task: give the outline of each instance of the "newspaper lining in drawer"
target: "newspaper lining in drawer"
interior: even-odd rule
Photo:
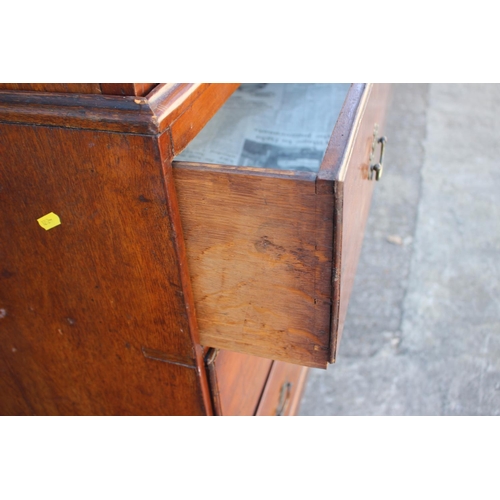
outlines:
[[[266,168],[283,170],[318,171],[336,122],[350,86],[349,84],[242,84],[182,153],[174,159],[181,161]]]

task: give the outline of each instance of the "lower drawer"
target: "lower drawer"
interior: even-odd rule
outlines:
[[[234,352],[212,349],[207,353],[206,363],[214,407],[214,414],[221,416],[253,416],[256,411],[273,363],[271,360]]]
[[[210,349],[206,357],[206,364],[214,408],[214,413],[219,416],[276,416],[293,415],[297,413],[305,383],[308,368],[296,365],[224,350]]]
[[[387,85],[353,84],[348,91],[318,170],[280,170],[276,168],[245,166],[258,158],[276,153],[271,145],[256,146],[254,140],[245,151],[244,165],[226,165],[177,160],[173,166],[201,340],[203,345],[306,366],[323,368],[335,360],[360,252],[373,189],[385,142],[381,142],[388,91]],[[287,165],[293,164],[292,159],[283,156],[278,160]]]
[[[301,398],[305,385],[308,368],[286,363],[275,361],[272,368],[256,414],[258,416],[289,416],[296,415],[298,411]]]

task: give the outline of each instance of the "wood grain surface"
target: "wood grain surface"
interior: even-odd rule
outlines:
[[[210,367],[211,388],[217,414],[252,414],[272,359],[321,368],[335,360],[361,246],[374,182],[367,179],[375,122],[380,137],[389,87],[382,85],[352,85],[318,174],[176,162],[172,170],[172,160],[209,120],[238,84],[161,84],[151,88],[143,87],[107,87],[114,95],[49,93],[46,88],[0,90],[0,209],[2,213],[0,251],[0,325],[3,341],[0,351],[0,414],[211,414],[213,410],[203,356],[209,347],[232,351]],[[269,380],[281,380],[284,373],[294,377],[295,392],[288,396],[286,412],[295,413],[306,374],[295,366],[275,362]],[[279,383],[271,383],[262,397],[258,414],[272,414]],[[61,225],[45,231],[36,220],[52,211],[61,218]]]
[[[205,367],[204,356],[204,350],[200,343],[198,324],[195,311],[195,305],[187,259],[187,253],[184,238],[172,169],[172,158],[171,154],[172,148],[169,131],[167,129],[158,139],[159,155],[161,163],[162,178],[166,195],[166,203],[169,215],[171,238],[176,255],[177,270],[182,289],[182,295],[193,352],[193,357],[198,371],[204,405],[208,412],[212,412],[213,404],[210,394],[209,384]]]
[[[256,414],[258,416],[293,416],[298,413],[300,402],[305,385],[308,372],[308,368],[286,363],[275,361],[273,365]]]
[[[273,362],[271,360],[239,353],[221,350],[216,350],[207,356],[208,361],[207,365],[211,386],[211,390],[214,401],[214,410],[217,415],[230,416],[253,416],[256,411]]]
[[[373,191],[376,181],[370,179],[370,158],[374,140],[374,130],[377,129],[376,139],[382,136],[390,86],[382,84],[354,85],[351,89],[334,131],[319,173],[317,183],[320,192],[333,191],[335,207],[334,214],[333,262],[334,262],[332,301],[331,352],[330,363],[335,361],[337,352],[347,313],[348,306],[360,254]],[[374,163],[378,161],[380,146],[376,146]]]
[[[127,96],[116,96],[89,94],[58,94],[35,92],[17,92],[0,90],[0,122],[19,123],[77,129],[85,129],[131,133],[154,135],[158,133],[158,123],[148,104],[147,99]]]
[[[190,84],[161,84],[152,91],[148,98],[149,105],[156,118],[160,133],[169,128],[172,141],[172,156],[179,154],[204,126],[237,88],[240,84],[210,84],[206,83]]]
[[[187,145],[206,124],[223,104],[237,88],[240,84],[210,84],[206,89],[176,121],[172,122],[171,127],[173,150],[174,156],[180,153]]]
[[[0,393],[0,414],[210,414],[201,380],[203,374],[197,364],[179,269],[172,219],[169,212],[157,137],[27,125],[0,124],[0,208],[2,215],[0,249],[0,327],[2,331]],[[60,216],[61,224],[47,231],[36,220],[51,212]]]
[[[95,94],[31,92],[8,90],[0,90],[0,122],[25,123],[81,129],[87,129],[142,134],[155,135],[168,131],[171,142],[171,156],[177,155],[201,129],[238,86],[238,84],[161,84],[154,87],[146,97],[121,95],[99,95]]]
[[[388,85],[353,84],[338,119],[318,174],[182,162],[174,162],[174,172],[179,197],[202,344],[308,366],[325,368],[328,361],[334,363],[346,315],[375,181],[368,179],[375,125],[381,135],[388,92]]]
[[[333,199],[331,195],[317,195],[315,191],[315,173],[288,174],[260,169],[215,166],[174,162],[174,173],[200,332],[201,344],[310,366],[325,367],[328,356],[330,332],[333,213]]]

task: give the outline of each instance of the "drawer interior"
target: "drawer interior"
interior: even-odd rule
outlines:
[[[318,172],[334,127],[351,84],[275,84],[242,84],[180,155],[174,159],[179,161],[285,170]]]

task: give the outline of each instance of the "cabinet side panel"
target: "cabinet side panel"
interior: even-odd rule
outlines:
[[[0,210],[2,214],[0,250],[0,299],[2,340],[0,350],[2,374],[8,377],[1,389],[12,397],[0,397],[0,413],[67,414],[199,414],[205,412],[200,389],[199,376],[188,324],[162,175],[156,138],[103,132],[2,124],[0,128]],[[60,224],[46,230],[36,221],[50,212],[60,217]]]
[[[204,345],[312,366],[325,367],[328,356],[331,296],[332,219],[333,197],[316,194],[314,180],[247,174],[232,170],[226,171],[175,163],[174,172],[193,288],[201,341]]]

